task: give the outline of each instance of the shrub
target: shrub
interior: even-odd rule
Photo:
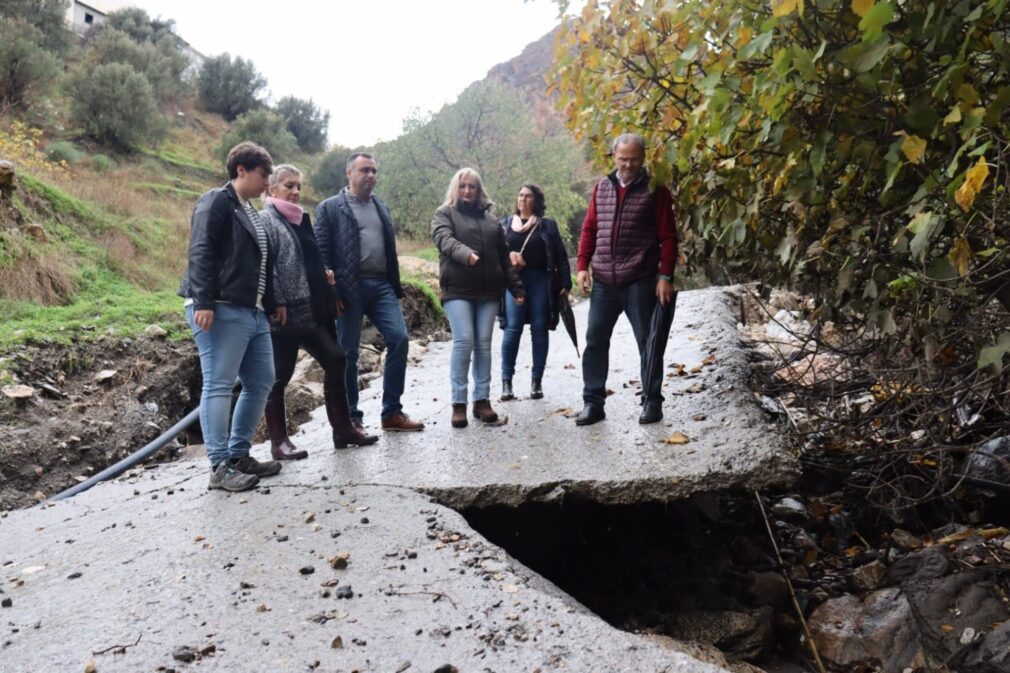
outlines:
[[[261,108],[247,113],[238,118],[229,132],[225,135],[219,148],[219,152],[223,161],[227,156],[229,150],[240,142],[245,141],[251,141],[260,145],[268,150],[276,163],[286,160],[297,147],[296,140],[292,134],[287,131],[284,119],[276,113],[265,108]]]
[[[205,60],[197,79],[197,86],[200,103],[207,111],[220,114],[230,121],[260,105],[259,94],[266,85],[266,81],[255,69],[251,61],[237,57],[233,60],[229,54],[225,53]]]
[[[281,99],[277,104],[275,109],[286,121],[287,130],[293,134],[297,141],[299,148],[308,153],[316,153],[322,151],[326,143],[328,127],[330,119],[330,113],[319,108],[310,100],[305,100],[290,96]]]
[[[117,63],[101,64],[92,69],[80,69],[71,77],[68,88],[71,99],[71,119],[88,136],[122,150],[130,150],[157,135],[161,122],[152,87],[145,77],[128,65]]]
[[[95,33],[99,34],[109,30],[120,32],[125,34],[136,43],[157,43],[166,38],[171,38],[173,42],[177,39],[174,34],[174,20],[152,19],[145,10],[133,6],[108,13],[105,21],[95,28]]]
[[[68,164],[75,164],[85,157],[86,155],[72,143],[68,141],[62,140],[51,143],[45,148],[45,152],[48,159],[55,162],[65,162]]]
[[[94,64],[119,62],[127,64],[146,77],[160,101],[177,101],[189,91],[189,86],[184,76],[189,64],[188,58],[175,47],[175,37],[170,35],[157,42],[138,42],[125,32],[104,28],[91,40],[87,54],[87,60]]]
[[[59,73],[60,67],[58,59],[37,45],[43,40],[39,30],[21,20],[4,18],[0,20],[0,112],[7,109],[24,110],[30,107],[32,103],[46,92]]]
[[[20,20],[30,25],[39,32],[34,44],[42,49],[60,55],[66,53],[71,45],[71,34],[66,28],[65,21],[67,0],[1,0],[0,5],[0,18]],[[8,40],[0,37],[0,45]],[[0,58],[0,63],[9,63],[5,59]]]
[[[310,175],[310,182],[315,191],[324,196],[329,196],[335,194],[348,184],[346,173],[346,162],[352,151],[348,148],[340,146],[335,146],[324,155],[315,171]]]
[[[109,170],[116,167],[115,161],[103,154],[96,154],[91,156],[91,161],[94,165],[95,169],[102,172]]]

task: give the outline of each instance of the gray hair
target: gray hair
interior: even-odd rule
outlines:
[[[372,154],[364,152],[353,152],[349,157],[346,163],[345,168],[347,171],[351,170],[356,160],[360,157],[373,160],[378,166],[378,162]]]
[[[292,165],[288,164],[282,164],[275,167],[269,178],[269,187],[272,188],[277,186],[281,181],[283,176],[289,174],[297,174],[300,178],[303,177],[303,173],[299,169]]]
[[[485,190],[479,173],[473,168],[465,167],[458,170],[452,178],[449,184],[443,206],[454,207],[458,206],[458,194],[460,181],[465,177],[469,177],[475,179],[477,183],[479,192],[478,197],[478,204],[485,209],[489,209],[495,205]]]
[[[611,146],[611,152],[615,154],[619,145],[631,144],[632,145],[637,146],[643,156],[645,155],[646,141],[642,135],[635,133],[623,133],[614,139]]]

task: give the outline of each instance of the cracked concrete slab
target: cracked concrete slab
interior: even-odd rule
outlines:
[[[307,470],[320,471],[350,482],[404,486],[434,495],[439,502],[453,507],[515,505],[529,501],[556,501],[572,495],[611,505],[677,499],[699,492],[785,486],[798,475],[795,459],[786,452],[782,436],[759,409],[747,384],[749,365],[735,325],[740,316],[739,288],[714,288],[681,292],[666,355],[664,422],[647,426],[637,424],[639,359],[630,326],[622,316],[613,335],[608,386],[613,392],[606,404],[607,420],[588,427],[575,427],[573,417],[582,407],[581,362],[562,328],[552,333],[544,399],[494,402],[495,410],[508,417],[507,425],[486,427],[472,418],[468,429],[451,428],[448,363],[451,343],[433,343],[420,364],[409,368],[404,411],[428,425],[422,433],[383,434],[377,446],[333,451],[324,415],[319,410],[294,440],[312,453],[312,462],[285,473],[295,477]],[[366,424],[380,434],[381,378],[361,395]],[[528,329],[520,349],[514,388],[520,396],[528,394],[530,362]],[[500,390],[499,329],[495,333],[492,398],[497,399]],[[581,341],[584,337],[588,301],[574,307]],[[665,441],[679,431],[690,440],[685,444],[670,444]]]
[[[206,491],[204,466],[192,463],[164,466],[40,510],[17,511],[0,520],[0,558],[3,594],[13,604],[0,610],[3,626],[0,666],[6,673],[84,670],[90,659],[98,671],[213,670],[245,673],[295,671],[435,671],[448,664],[461,671],[654,671],[712,673],[725,670],[644,638],[614,629],[549,583],[470,530],[460,515],[407,488],[338,485],[325,481],[274,483],[244,495]],[[172,658],[184,646],[198,658],[188,665]]]
[[[685,375],[668,378],[664,424],[640,427],[633,380],[638,376],[637,352],[623,319],[615,333],[606,422],[580,429],[566,416],[581,407],[581,371],[573,350],[562,333],[554,333],[545,398],[496,405],[510,417],[507,425],[454,430],[448,425],[448,344],[434,344],[419,366],[408,369],[407,412],[429,423],[424,433],[384,435],[376,446],[335,452],[320,413],[294,439],[312,454],[246,495],[206,491],[207,469],[203,460],[153,467],[49,507],[13,512],[0,519],[0,598],[12,604],[1,608],[0,667],[5,673],[82,670],[93,659],[97,671],[211,670],[230,671],[434,671],[447,664],[463,671],[725,671],[725,662],[704,663],[673,644],[618,631],[473,531],[452,507],[561,500],[574,494],[607,504],[678,499],[695,492],[780,485],[792,479],[796,468],[745,387],[747,363],[735,332],[737,309],[731,290],[682,292],[666,361],[685,365]],[[380,389],[364,393],[365,421],[377,426]],[[188,665],[172,658],[184,646],[198,658]],[[685,445],[663,443],[676,430],[691,437]],[[520,358],[520,373],[528,372],[528,341]],[[575,311],[584,325],[587,305]]]

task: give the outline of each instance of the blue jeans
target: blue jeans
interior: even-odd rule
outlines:
[[[449,322],[453,340],[450,362],[451,400],[453,404],[466,404],[468,400],[468,371],[471,367],[472,355],[472,371],[474,382],[474,400],[488,400],[490,396],[491,366],[491,345],[493,329],[499,305],[499,299],[482,300],[452,299],[444,302],[443,307]]]
[[[409,338],[400,303],[390,282],[383,278],[360,277],[358,282],[359,296],[357,301],[345,303],[343,313],[337,321],[340,344],[346,356],[346,385],[348,402],[352,417],[360,421],[364,415],[359,410],[358,365],[363,315],[367,317],[383,337],[387,350],[384,370],[381,418],[386,419],[402,410],[401,397],[404,391]]]
[[[653,310],[657,301],[656,294],[656,276],[650,276],[624,286],[618,287],[597,282],[592,286],[585,348],[582,359],[584,389],[583,396],[585,403],[603,407],[606,399],[606,383],[609,365],[609,352],[611,336],[618,317],[623,311],[631,324],[642,362],[641,381],[647,380],[644,369],[644,352]],[[662,401],[661,389],[662,381],[660,376],[651,390],[643,392],[643,397],[650,400]]]
[[[210,462],[213,467],[229,458],[239,458],[248,454],[251,447],[251,438],[262,416],[267,398],[274,381],[275,373],[269,324],[263,311],[220,302],[214,308],[214,319],[208,332],[195,326],[193,305],[186,308],[186,317],[198,347],[203,381],[200,409],[201,427]],[[237,377],[241,382],[241,392],[236,403],[229,433],[232,391]]]
[[[506,321],[502,341],[502,379],[512,379],[515,372],[515,364],[525,323],[529,321],[531,331],[533,364],[532,369],[532,379],[543,379],[549,347],[548,327],[550,316],[550,304],[548,274],[546,270],[525,270],[519,273],[526,295],[525,303],[521,306],[517,304],[511,294],[506,292],[504,297]]]

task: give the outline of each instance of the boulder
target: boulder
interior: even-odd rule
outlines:
[[[35,394],[36,391],[30,386],[22,384],[12,384],[3,386],[0,390],[5,397],[15,400],[26,400],[32,398]]]
[[[151,338],[165,338],[168,334],[164,328],[156,324],[151,324],[146,327],[143,332],[144,335]]]
[[[1010,615],[1003,601],[1006,590],[1006,579],[999,570],[979,568],[960,572],[938,578],[929,576],[928,569],[918,575],[914,575],[904,583],[903,588],[920,632],[923,645],[934,658],[950,662],[952,669],[964,673],[994,673],[1007,670],[1010,663],[1010,631],[1007,626]]]
[[[886,574],[886,567],[879,561],[873,561],[855,569],[852,574],[851,579],[853,585],[856,590],[864,592],[872,590],[878,587]]]
[[[899,528],[892,530],[890,541],[897,547],[905,551],[910,551],[918,549],[923,546],[922,540],[909,532]]]
[[[815,609],[808,622],[812,637],[820,656],[845,670],[852,670],[859,666],[875,666],[884,671],[901,671],[926,666],[926,658],[918,639],[918,634],[909,603],[900,588],[894,587],[873,593],[862,600],[852,595],[846,595],[826,601]]]
[[[704,643],[714,645],[731,660],[755,661],[767,657],[774,651],[775,645],[772,620],[774,612],[770,606],[750,612],[722,611],[698,611],[681,614],[674,617],[670,626],[673,637],[677,639]]]
[[[1004,436],[990,440],[970,454],[965,464],[965,473],[969,478],[978,479],[1005,485],[1010,489],[1010,437]],[[993,494],[991,490],[987,492]]]
[[[778,501],[771,509],[772,514],[777,518],[791,523],[802,524],[806,523],[809,518],[809,513],[805,505],[793,498],[789,497],[785,497]]]

